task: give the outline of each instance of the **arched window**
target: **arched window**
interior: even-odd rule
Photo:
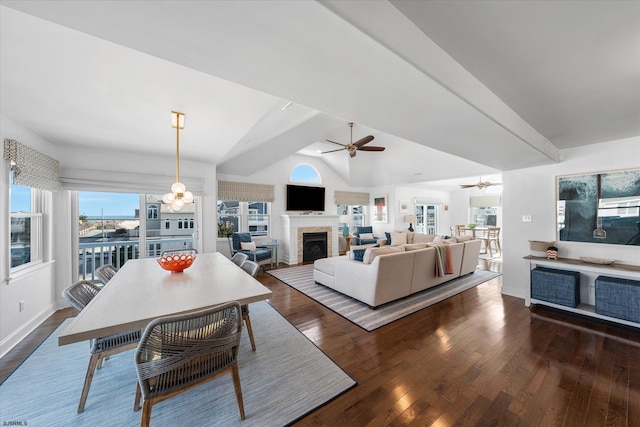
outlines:
[[[316,168],[311,165],[307,164],[298,164],[291,172],[289,178],[290,182],[312,183],[321,184],[321,178],[319,173]]]
[[[158,219],[158,206],[156,205],[149,205],[147,209],[147,219]]]

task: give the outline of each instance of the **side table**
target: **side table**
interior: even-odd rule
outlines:
[[[273,269],[274,263],[274,258],[275,260],[275,268],[279,267],[278,266],[278,242],[275,238],[270,242],[259,243],[261,247],[262,246],[269,248],[271,251],[272,256],[271,261],[271,266]]]

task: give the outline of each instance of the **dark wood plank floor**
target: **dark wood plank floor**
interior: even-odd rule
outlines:
[[[521,299],[500,295],[501,277],[372,332],[367,332],[267,274],[261,274],[257,278],[273,291],[272,305],[358,382],[357,386],[298,421],[295,426],[588,426],[640,426],[640,331],[597,321],[542,307],[526,308]],[[1,381],[5,378],[72,310],[57,313],[2,360]],[[501,271],[501,263],[480,260],[479,268]]]

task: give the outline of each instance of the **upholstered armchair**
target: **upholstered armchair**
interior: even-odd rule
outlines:
[[[374,244],[378,243],[378,237],[373,236],[373,231],[372,226],[356,226],[354,231],[355,241],[352,245],[357,245]]]
[[[234,254],[238,252],[248,254],[249,259],[261,265],[267,263],[271,263],[272,257],[271,250],[265,247],[261,247],[254,242],[253,241],[250,233],[246,232],[234,232],[232,235],[232,249]]]

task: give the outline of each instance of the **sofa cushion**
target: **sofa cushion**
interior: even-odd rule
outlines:
[[[412,243],[428,243],[434,240],[435,235],[430,234],[426,234],[416,233],[414,234]]]
[[[377,248],[368,248],[365,252],[363,259],[363,263],[368,264],[372,263],[374,259],[378,256],[387,254],[400,252],[404,252],[404,248],[401,246],[385,246]]]
[[[407,233],[401,232],[394,232],[390,233],[391,237],[391,241],[390,246],[398,246],[409,243],[407,241]]]
[[[406,244],[401,246],[406,250],[404,251],[410,251],[415,250],[424,249],[427,247],[427,243],[414,243],[412,244]]]
[[[461,236],[456,236],[457,241],[459,242],[463,242],[468,241],[472,239],[472,236],[468,235],[459,235]]]
[[[314,269],[321,271],[331,276],[335,276],[335,262],[341,257],[331,257],[325,258],[318,259],[314,261]]]
[[[355,261],[363,262],[363,258],[366,251],[366,249],[357,249],[352,251],[353,253],[353,258],[351,258]]]

